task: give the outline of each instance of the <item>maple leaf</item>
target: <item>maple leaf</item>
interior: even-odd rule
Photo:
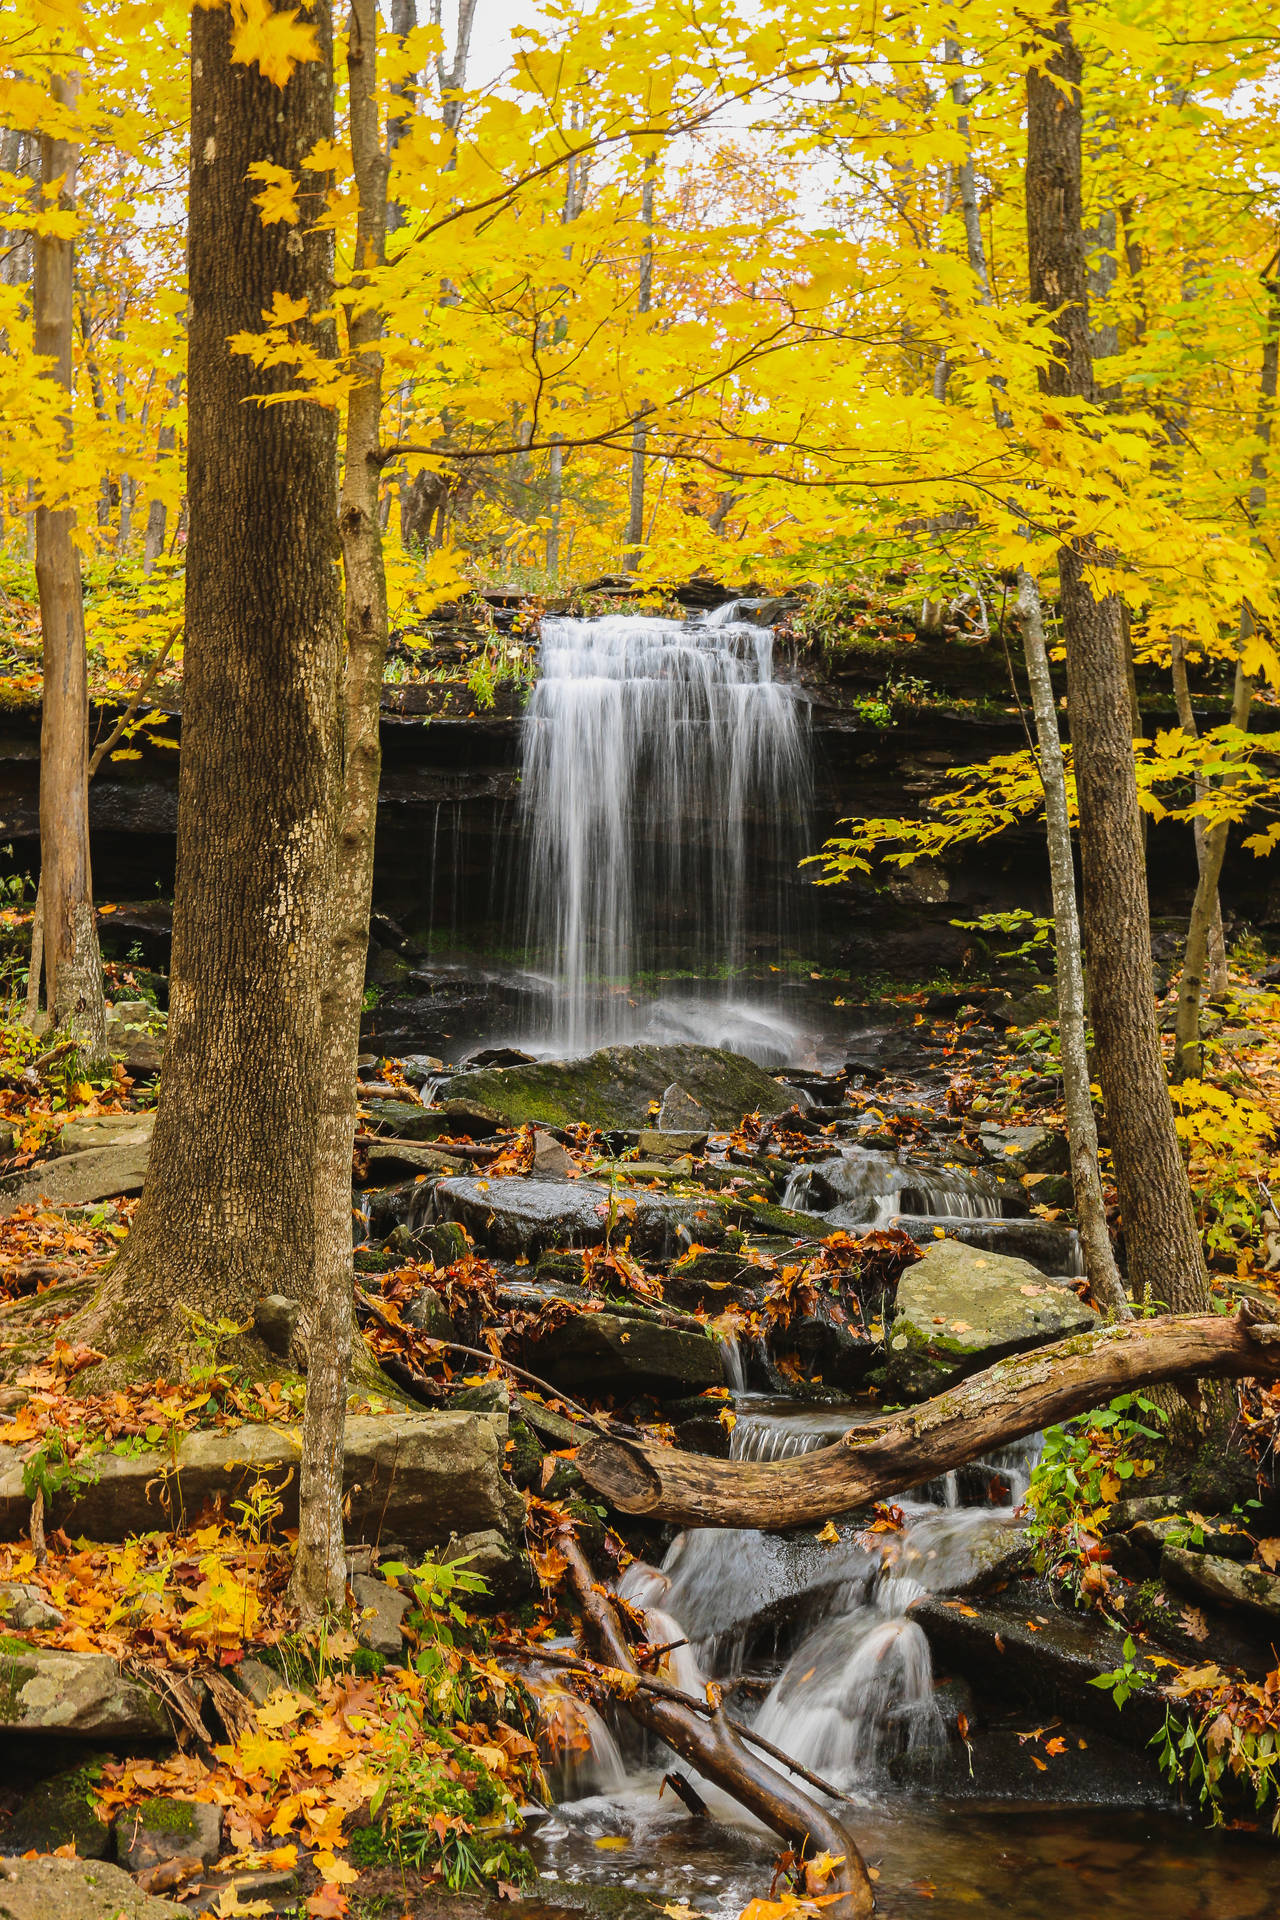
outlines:
[[[231,0],[232,23],[231,58],[237,64],[257,64],[262,75],[281,89],[287,84],[297,65],[320,58],[320,47],[316,27],[299,20],[299,8],[275,10],[269,0]]]
[[[268,161],[258,161],[251,164],[247,171],[247,178],[264,182],[264,192],[254,196],[254,203],[260,210],[261,223],[266,226],[283,222],[292,225],[298,223],[300,216],[298,201],[299,184],[290,170]]]
[[[1180,1624],[1189,1637],[1198,1642],[1207,1639],[1209,1635],[1209,1625],[1203,1610],[1189,1605],[1180,1610],[1179,1617]]]

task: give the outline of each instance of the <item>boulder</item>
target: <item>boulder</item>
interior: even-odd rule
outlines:
[[[118,1114],[102,1114],[71,1120],[57,1136],[55,1151],[60,1154],[107,1146],[133,1146],[150,1142],[154,1131],[155,1109],[149,1109]]]
[[[142,1892],[127,1872],[112,1863],[45,1856],[31,1860],[17,1859],[0,1864],[0,1920],[189,1920],[188,1908]]]
[[[664,1091],[658,1114],[658,1130],[663,1133],[678,1133],[708,1127],[708,1118],[705,1107],[676,1082]]]
[[[1166,1545],[1160,1559],[1160,1572],[1164,1579],[1213,1603],[1245,1610],[1274,1624],[1280,1621],[1280,1574],[1224,1557]]]
[[[575,1172],[575,1165],[565,1147],[552,1134],[536,1128],[532,1139],[534,1148],[531,1173],[534,1178],[564,1180]]]
[[[72,1845],[81,1860],[109,1858],[114,1848],[111,1824],[100,1815],[92,1792],[93,1764],[86,1764],[57,1774],[39,1783],[30,1791],[7,1824],[0,1831],[0,1850],[6,1853],[51,1853],[60,1847]]]
[[[50,1629],[63,1625],[65,1617],[50,1601],[42,1589],[34,1585],[12,1582],[0,1582],[0,1632],[13,1632],[24,1633]]]
[[[1070,1170],[1070,1151],[1066,1135],[1058,1129],[1038,1125],[1022,1126],[991,1126],[980,1128],[979,1141],[985,1153],[997,1162],[1020,1173],[1067,1174]]]
[[[952,1238],[930,1242],[920,1260],[902,1275],[886,1343],[885,1384],[890,1391],[906,1399],[926,1398],[1001,1358],[1092,1328],[1099,1318],[1070,1288],[1052,1282],[1027,1261],[990,1253]]]
[[[301,1303],[290,1297],[276,1292],[259,1298],[254,1307],[254,1329],[268,1349],[280,1357],[287,1357],[301,1316]]]
[[[723,1365],[719,1345],[710,1337],[654,1321],[605,1312],[579,1313],[541,1340],[525,1345],[526,1366],[568,1392],[587,1391],[593,1394],[610,1394],[622,1400],[648,1395],[664,1399],[699,1392],[705,1387],[723,1384]]]
[[[0,1637],[0,1720],[13,1732],[94,1740],[103,1743],[166,1739],[171,1735],[170,1723],[156,1693],[121,1674],[115,1661],[106,1655],[39,1648],[7,1635]]]
[[[451,1101],[462,1099],[480,1102],[510,1124],[537,1123],[552,1127],[584,1122],[604,1129],[629,1129],[652,1125],[651,1113],[674,1083],[699,1107],[696,1119],[679,1123],[700,1130],[737,1125],[747,1113],[779,1116],[794,1103],[794,1096],[749,1059],[724,1050],[694,1046],[633,1045],[604,1048],[584,1058],[462,1073],[450,1084]]]
[[[122,1864],[137,1875],[173,1859],[198,1859],[206,1866],[218,1857],[222,1838],[222,1810],[216,1805],[162,1797],[148,1800],[120,1814],[117,1832],[117,1852]]]
[[[638,1132],[637,1146],[642,1159],[652,1159],[660,1162],[680,1158],[700,1158],[705,1151],[707,1143],[707,1135],[705,1131],[705,1130],[642,1129]]]
[[[160,1072],[168,1017],[149,1002],[140,1000],[131,1002],[118,1002],[108,1010],[106,1020],[106,1038],[110,1053],[121,1060],[131,1074],[149,1076]]]
[[[361,1645],[391,1661],[401,1662],[403,1655],[403,1622],[410,1605],[409,1599],[395,1587],[370,1575],[356,1574],[350,1583],[355,1603],[355,1634]]]
[[[149,1153],[149,1139],[144,1138],[132,1144],[113,1145],[62,1154],[38,1167],[0,1177],[0,1217],[6,1217],[21,1206],[38,1203],[60,1208],[88,1205],[103,1200],[142,1192]]]
[[[507,1422],[499,1415],[461,1411],[349,1416],[346,1425],[345,1484],[349,1501],[348,1540],[394,1536],[415,1551],[440,1543],[454,1532],[493,1528],[509,1535],[523,1519],[523,1505],[501,1474]],[[218,1495],[226,1503],[243,1496],[256,1478],[278,1479],[285,1527],[296,1525],[300,1427],[246,1426],[221,1432],[198,1431],[185,1436],[173,1462],[166,1452],[94,1456],[95,1479],[52,1498],[52,1520],[94,1540],[123,1540],[133,1533],[170,1527],[180,1511],[192,1518]],[[30,1504],[22,1489],[22,1449],[0,1447],[0,1536],[16,1540],[26,1531]]]
[[[1020,1259],[1036,1268],[1042,1275],[1066,1275],[1079,1270],[1079,1244],[1076,1230],[1036,1218],[973,1218],[966,1216],[917,1214],[902,1211],[883,1223],[902,1229],[923,1246],[944,1237],[954,1243],[964,1243],[978,1252]]]

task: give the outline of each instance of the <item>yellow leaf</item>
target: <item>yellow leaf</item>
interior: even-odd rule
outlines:
[[[263,319],[271,325],[284,326],[302,318],[307,314],[309,303],[307,298],[294,299],[279,291],[275,291],[271,309],[263,309]]]
[[[323,1851],[313,1854],[312,1863],[326,1884],[337,1885],[349,1884],[359,1879],[358,1871],[331,1851]]]
[[[603,1836],[597,1838],[594,1843],[596,1848],[602,1850],[625,1850],[629,1844],[628,1840],[622,1836]]]
[[[829,1520],[816,1537],[819,1543],[829,1546],[837,1544],[839,1539],[838,1533],[833,1521]]]
[[[231,59],[238,64],[257,64],[263,76],[281,88],[286,85],[297,65],[320,58],[320,47],[315,27],[299,21],[299,9],[274,10],[270,0],[231,0],[232,23]]]
[[[248,178],[264,182],[264,191],[254,197],[254,204],[259,207],[262,225],[282,223],[297,224],[301,215],[297,201],[298,183],[290,170],[268,161],[259,161],[251,164],[247,171]]]

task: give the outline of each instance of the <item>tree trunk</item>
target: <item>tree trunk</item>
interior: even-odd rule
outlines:
[[[167,517],[167,510],[162,499],[153,498],[149,505],[144,541],[143,574],[149,576],[157,560],[164,553]],[[162,422],[157,441],[157,465],[176,448],[177,435],[176,424],[168,415],[179,403],[182,385],[181,376],[177,376],[170,384],[166,396],[166,416]]]
[[[323,986],[320,1101],[316,1173],[315,1294],[303,1328],[308,1363],[300,1486],[300,1529],[291,1596],[306,1617],[344,1606],[346,1587],[342,1502],[345,1407],[354,1334],[351,1170],[356,1121],[357,1054],[368,945],[380,763],[380,701],[389,635],[379,506],[380,440],[382,405],[381,309],[371,304],[349,318],[349,352],[353,367],[365,376],[348,398],[344,473],[339,513],[345,580],[346,660],[343,699],[343,769],[328,964]],[[348,67],[354,176],[358,197],[355,285],[363,286],[382,264],[385,249],[387,160],[381,149],[377,99],[377,0],[352,0],[348,26]]]
[[[1117,595],[1095,598],[1088,581],[1089,567],[1103,557],[1084,540],[1059,549],[1060,609],[1067,656],[1068,710],[1078,797],[1084,916],[1093,1024],[1125,1235],[1131,1293],[1137,1298],[1179,1311],[1205,1310],[1208,1299],[1204,1262],[1164,1072],[1152,988],[1149,915],[1131,724],[1123,610]],[[1042,388],[1054,397],[1094,398],[1081,207],[1082,130],[1081,57],[1072,39],[1064,0],[1054,14],[1053,46],[1044,71],[1028,70],[1027,226],[1032,300],[1055,313],[1058,357],[1041,375]]]
[[[106,1050],[101,959],[93,908],[88,815],[88,697],[80,561],[74,538],[75,509],[39,504],[36,510],[36,566],[43,644],[43,694],[39,806],[40,815],[43,958],[49,1024],[74,1037],[88,1059],[101,1059]],[[54,363],[49,375],[64,391],[63,459],[72,460],[72,377],[74,241],[45,234],[35,242],[33,309],[34,351]],[[78,147],[66,140],[46,136],[41,143],[43,187],[47,197],[57,193],[60,208],[74,211]],[[54,96],[64,107],[75,108],[79,80],[70,76],[52,81]]]
[[[1174,1380],[1280,1378],[1280,1323],[1258,1320],[1247,1302],[1236,1315],[1129,1320],[1001,1361],[931,1400],[870,1425],[852,1428],[835,1443],[789,1459],[766,1463],[723,1461],[670,1448],[642,1447],[601,1435],[581,1445],[574,1463],[587,1483],[623,1511],[682,1526],[779,1529],[809,1525],[932,1480],[1002,1445],[1105,1404],[1116,1395]]]
[[[297,66],[283,89],[231,57],[232,18],[226,9],[196,8],[192,17],[189,366],[189,503],[183,723],[170,1015],[164,1074],[146,1186],[127,1244],[82,1318],[85,1336],[108,1352],[127,1351],[129,1366],[161,1363],[172,1378],[190,1341],[193,1317],[248,1324],[260,1296],[284,1293],[309,1310],[315,1289],[315,1203],[321,1068],[320,991],[326,967],[334,835],[341,624],[337,587],[336,420],[327,407],[255,402],[292,384],[292,370],[260,370],[227,345],[230,335],[257,332],[277,292],[320,312],[332,304],[332,236],[306,225],[262,224],[248,169],[265,160],[298,173],[316,142],[333,138],[330,16],[320,3],[311,12],[321,56]],[[333,350],[329,328],[312,337],[320,352]]]
[[[1198,739],[1198,729],[1189,684],[1184,636],[1175,630],[1171,638],[1171,676],[1180,728],[1192,739]],[[1216,982],[1219,994],[1226,989],[1226,953],[1219,891],[1215,880],[1208,903],[1209,917],[1206,940],[1209,983]],[[1197,899],[1200,891],[1199,880],[1203,879],[1207,857],[1207,829],[1203,819],[1196,817],[1192,824],[1198,876]],[[1195,796],[1198,803],[1207,795],[1207,783],[1198,772],[1195,779]],[[1179,1049],[1175,1049],[1174,1079],[1184,1078]],[[1199,1010],[1197,1005],[1197,1032]]]
[[[822,1912],[835,1920],[869,1920],[875,1905],[870,1879],[860,1854],[846,1828],[816,1798],[752,1753],[720,1712],[703,1720],[675,1701],[626,1685],[619,1688],[629,1712],[710,1780],[723,1789],[790,1845],[798,1859],[822,1850],[840,1862],[825,1885]],[[570,1537],[559,1541],[579,1603],[606,1657],[620,1673],[634,1677],[637,1671],[615,1607],[608,1593],[597,1584],[579,1545]]]
[[[1213,914],[1229,833],[1227,822],[1211,826],[1203,835],[1204,850],[1189,926],[1176,1016],[1174,1072],[1176,1079],[1198,1076],[1201,1070],[1200,1009],[1206,965],[1211,963]],[[1267,505],[1267,466],[1280,373],[1280,280],[1265,281],[1269,298],[1268,326],[1264,341],[1255,435],[1260,444],[1252,456],[1249,509],[1254,521]],[[1231,724],[1243,732],[1247,729],[1254,683],[1237,662]],[[1253,612],[1247,605],[1241,610],[1240,631],[1241,653],[1253,630]]]
[[[1038,588],[1025,569],[1019,572],[1018,609],[1037,737],[1037,760],[1045,798],[1046,828],[1054,913],[1059,1039],[1074,1197],[1085,1268],[1095,1297],[1107,1313],[1126,1319],[1131,1313],[1108,1233],[1098,1158],[1098,1137],[1090,1090],[1083,967],[1075,886],[1074,863],[1064,768]]]

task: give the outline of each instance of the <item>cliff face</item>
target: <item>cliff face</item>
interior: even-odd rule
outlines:
[[[479,707],[464,680],[441,679],[388,685],[384,694],[383,773],[375,906],[410,937],[415,952],[431,956],[462,952],[502,961],[516,958],[522,938],[518,879],[524,863],[518,808],[522,687],[500,681],[491,708]],[[947,770],[1024,747],[1023,723],[1010,695],[1007,663],[998,645],[919,640],[845,647],[828,665],[783,646],[780,668],[811,700],[814,790],[810,843],[814,853],[842,817],[898,815],[924,806]],[[748,948],[762,967],[803,964],[907,981],[958,967],[974,941],[950,922],[1017,906],[1048,911],[1047,874],[1039,826],[1034,824],[928,868],[819,888],[811,870],[757,874],[758,912],[748,911]],[[136,737],[137,758],[105,764],[91,790],[94,871],[99,901],[155,901],[171,894],[177,813],[177,752]],[[0,837],[9,871],[37,870],[38,709],[12,710],[0,722]],[[1162,824],[1149,834],[1152,913],[1174,929],[1188,908],[1195,875],[1190,829]],[[1261,928],[1280,927],[1280,866],[1234,849],[1222,888],[1228,912]],[[162,964],[162,914],[151,913],[134,929],[150,964]],[[1147,728],[1174,724],[1154,678],[1143,698]],[[776,953],[777,892],[788,897],[791,951]],[[388,938],[384,986],[397,985],[396,941]],[[1201,703],[1208,725],[1215,722],[1216,689],[1208,688]],[[165,736],[178,736],[182,717],[176,706],[166,714]],[[108,730],[112,713],[94,712],[93,733]]]

